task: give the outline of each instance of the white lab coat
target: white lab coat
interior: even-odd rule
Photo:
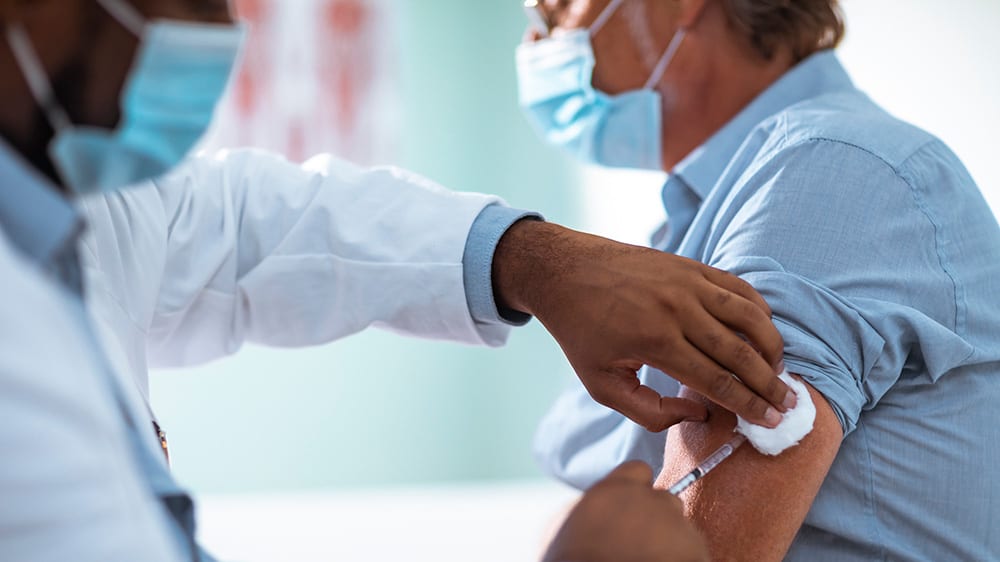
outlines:
[[[261,152],[232,152],[212,158],[195,158],[167,178],[115,194],[89,198],[81,203],[89,227],[81,242],[87,306],[100,343],[87,331],[79,305],[55,282],[15,251],[0,227],[0,469],[0,560],[173,562],[181,558],[167,531],[165,515],[137,466],[120,411],[109,394],[102,349],[127,394],[124,405],[133,421],[148,415],[147,367],[188,365],[233,353],[244,341],[286,346],[318,344],[376,325],[414,335],[493,345],[503,343],[508,326],[475,322],[469,312],[463,282],[463,251],[471,226],[483,207],[498,201],[494,197],[449,192],[417,176],[392,168],[365,170],[322,156],[301,167]],[[141,432],[149,449],[158,447],[152,428]]]
[[[148,368],[192,365],[231,354],[245,342],[282,346],[304,346],[328,342],[373,325],[416,336],[490,345],[502,344],[510,328],[499,324],[476,324],[470,314],[464,290],[462,257],[470,226],[484,207],[499,201],[496,197],[448,191],[419,176],[394,168],[362,169],[327,155],[314,158],[301,167],[267,152],[242,150],[193,159],[171,175],[149,185],[86,200],[82,206],[89,226],[81,248],[88,307],[115,370],[132,378],[142,400],[148,400]]]

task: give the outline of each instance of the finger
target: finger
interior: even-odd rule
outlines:
[[[651,467],[642,461],[629,461],[617,467],[603,479],[606,482],[629,482],[641,484],[647,486],[651,486],[653,479],[653,472]]]
[[[600,403],[616,410],[651,432],[660,432],[682,421],[704,421],[707,416],[707,410],[704,405],[688,400],[662,396],[650,387],[642,385],[634,371],[624,368],[602,374],[598,380],[591,380],[587,387],[592,397]]]
[[[750,285],[735,275],[706,266],[706,278],[716,286],[702,301],[714,315],[720,310],[727,310],[731,327],[745,334],[762,354],[767,362],[778,372],[782,371],[783,342],[780,334],[771,319],[772,310],[760,294]]]
[[[748,300],[758,307],[769,317],[772,315],[772,310],[763,297],[748,283],[737,276],[725,271],[705,265],[705,274],[707,279],[714,284],[733,293],[737,294]]]
[[[750,343],[763,357],[774,373],[781,364],[784,350],[783,339],[770,317],[756,305],[737,294],[722,288],[714,288],[709,295],[705,295],[702,303],[707,311],[718,320],[732,329],[746,336]],[[733,371],[740,375],[740,371]]]
[[[727,369],[726,369],[689,342],[687,345],[671,350],[671,353],[651,358],[648,364],[670,374],[672,377],[716,403],[752,423],[768,427],[775,427],[781,420],[781,414],[769,403],[748,388]]]
[[[776,375],[773,369],[751,345],[717,320],[706,313],[696,313],[691,325],[699,327],[684,336],[699,350],[731,373],[735,374],[744,384],[761,397],[783,412],[795,406],[795,394]]]

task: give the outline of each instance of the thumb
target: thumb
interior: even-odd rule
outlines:
[[[664,397],[651,388],[642,384],[635,372],[624,367],[607,373],[587,388],[596,401],[618,411],[647,430],[656,433],[661,432],[671,426],[684,421],[694,420],[703,421],[707,415],[707,410],[705,406],[696,402],[678,398]]]

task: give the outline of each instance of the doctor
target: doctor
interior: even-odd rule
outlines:
[[[774,377],[782,345],[762,298],[737,278],[688,260],[567,230],[487,196],[450,192],[408,172],[390,168],[363,170],[325,155],[298,167],[274,155],[242,151],[181,161],[204,131],[229,76],[241,39],[225,0],[0,0],[0,20],[7,43],[0,48],[0,134],[0,453],[0,560],[209,560],[195,544],[191,499],[170,478],[162,453],[166,443],[148,404],[147,367],[197,363],[232,353],[246,340],[281,347],[324,343],[374,325],[414,335],[491,345],[502,345],[510,327],[536,316],[551,332],[594,397],[652,430],[706,416],[703,405],[661,397],[635,378],[643,363],[669,370],[692,387],[751,420],[771,426],[791,403],[787,388]],[[569,551],[616,528],[586,521],[661,521],[685,534],[673,501],[663,501],[632,471],[627,485],[600,488],[601,497],[623,498],[628,488],[656,501],[583,501],[559,538]]]

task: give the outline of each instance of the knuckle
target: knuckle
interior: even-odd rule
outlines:
[[[707,346],[712,350],[718,350],[722,346],[724,339],[723,335],[718,332],[713,331],[705,334],[705,341]]]
[[[702,370],[701,364],[697,359],[691,358],[686,361],[685,364],[686,369],[685,372],[691,377],[698,377]]]
[[[736,388],[737,382],[731,374],[727,373],[720,373],[715,376],[711,382],[709,390],[712,396],[719,401],[727,401],[734,393]]]
[[[671,315],[675,315],[680,312],[683,307],[686,300],[685,296],[682,291],[673,288],[666,290],[661,294],[660,303],[663,308]]]
[[[750,346],[742,341],[736,345],[733,351],[733,358],[738,365],[747,366],[751,364],[756,359],[757,355],[756,351]]]
[[[638,342],[642,349],[647,350],[658,350],[668,348],[674,343],[675,339],[669,330],[664,327],[659,329],[646,331],[641,334]]]
[[[749,301],[745,301],[742,307],[742,314],[753,322],[765,322],[769,321],[769,313],[766,314],[758,305]]]
[[[724,289],[720,289],[716,291],[715,299],[717,304],[721,306],[726,306],[732,301],[733,297],[733,293]]]

